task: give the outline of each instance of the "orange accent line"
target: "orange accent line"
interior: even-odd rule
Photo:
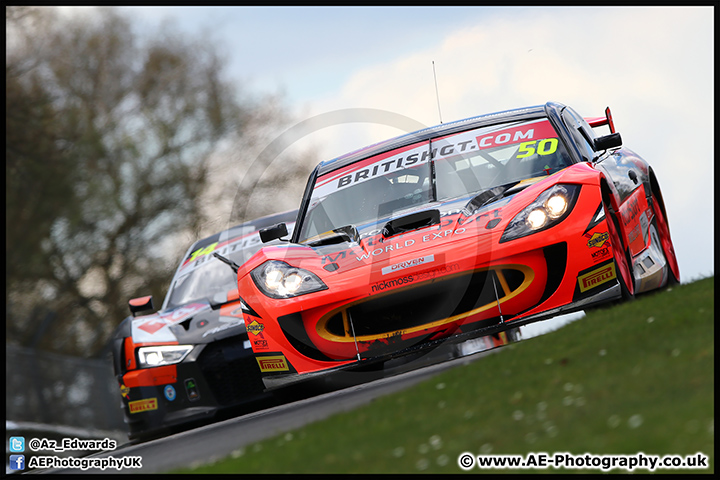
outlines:
[[[131,388],[135,387],[163,385],[177,382],[177,370],[176,365],[168,365],[159,367],[136,370],[126,373],[123,377],[123,384]]]

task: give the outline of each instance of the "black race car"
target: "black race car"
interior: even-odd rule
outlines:
[[[246,308],[238,293],[236,273],[232,272],[262,246],[258,230],[280,222],[294,222],[298,211],[290,211],[247,222],[198,241],[189,248],[175,274],[160,310],[153,313],[152,296],[129,300],[131,315],[122,321],[113,338],[113,363],[122,398],[122,406],[131,439],[149,438],[168,431],[173,427],[211,418],[221,410],[267,399],[259,368],[250,343],[262,339],[249,339],[243,316]]]

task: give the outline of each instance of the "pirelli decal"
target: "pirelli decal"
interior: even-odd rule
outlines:
[[[607,264],[591,271],[578,277],[578,280],[580,291],[583,292],[616,278],[615,265],[613,261]]]
[[[267,372],[290,371],[286,358],[282,355],[276,356],[266,356],[258,357],[257,361],[262,372]]]
[[[133,414],[153,410],[157,410],[158,407],[157,398],[148,398],[150,399],[145,399],[134,401],[128,403],[129,413]]]

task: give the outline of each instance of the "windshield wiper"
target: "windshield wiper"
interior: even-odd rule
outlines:
[[[473,197],[463,209],[463,213],[467,216],[471,215],[476,211],[484,206],[494,202],[502,198],[507,191],[520,182],[513,182],[508,184],[495,187],[485,190]]]
[[[349,242],[359,243],[359,234],[356,227],[353,225],[348,225],[331,230],[331,231],[321,235],[317,240],[306,242],[306,245],[313,247]]]
[[[213,256],[214,256],[231,267],[235,273],[236,274],[237,274],[240,267],[238,264],[231,260],[218,254],[217,252],[213,252]]]

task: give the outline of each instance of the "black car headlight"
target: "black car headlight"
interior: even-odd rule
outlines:
[[[291,266],[284,262],[274,260],[266,262],[252,271],[251,275],[256,285],[263,293],[269,297],[277,299],[283,299],[327,289],[327,287],[316,275],[309,271]]]
[[[139,368],[146,368],[153,367],[176,364],[182,361],[193,349],[193,345],[164,345],[162,346],[151,346],[139,348],[137,353]]]
[[[578,197],[580,189],[580,185],[564,184],[558,184],[542,192],[535,200],[512,219],[501,236],[500,243],[516,239],[545,230],[560,222],[569,215]]]

